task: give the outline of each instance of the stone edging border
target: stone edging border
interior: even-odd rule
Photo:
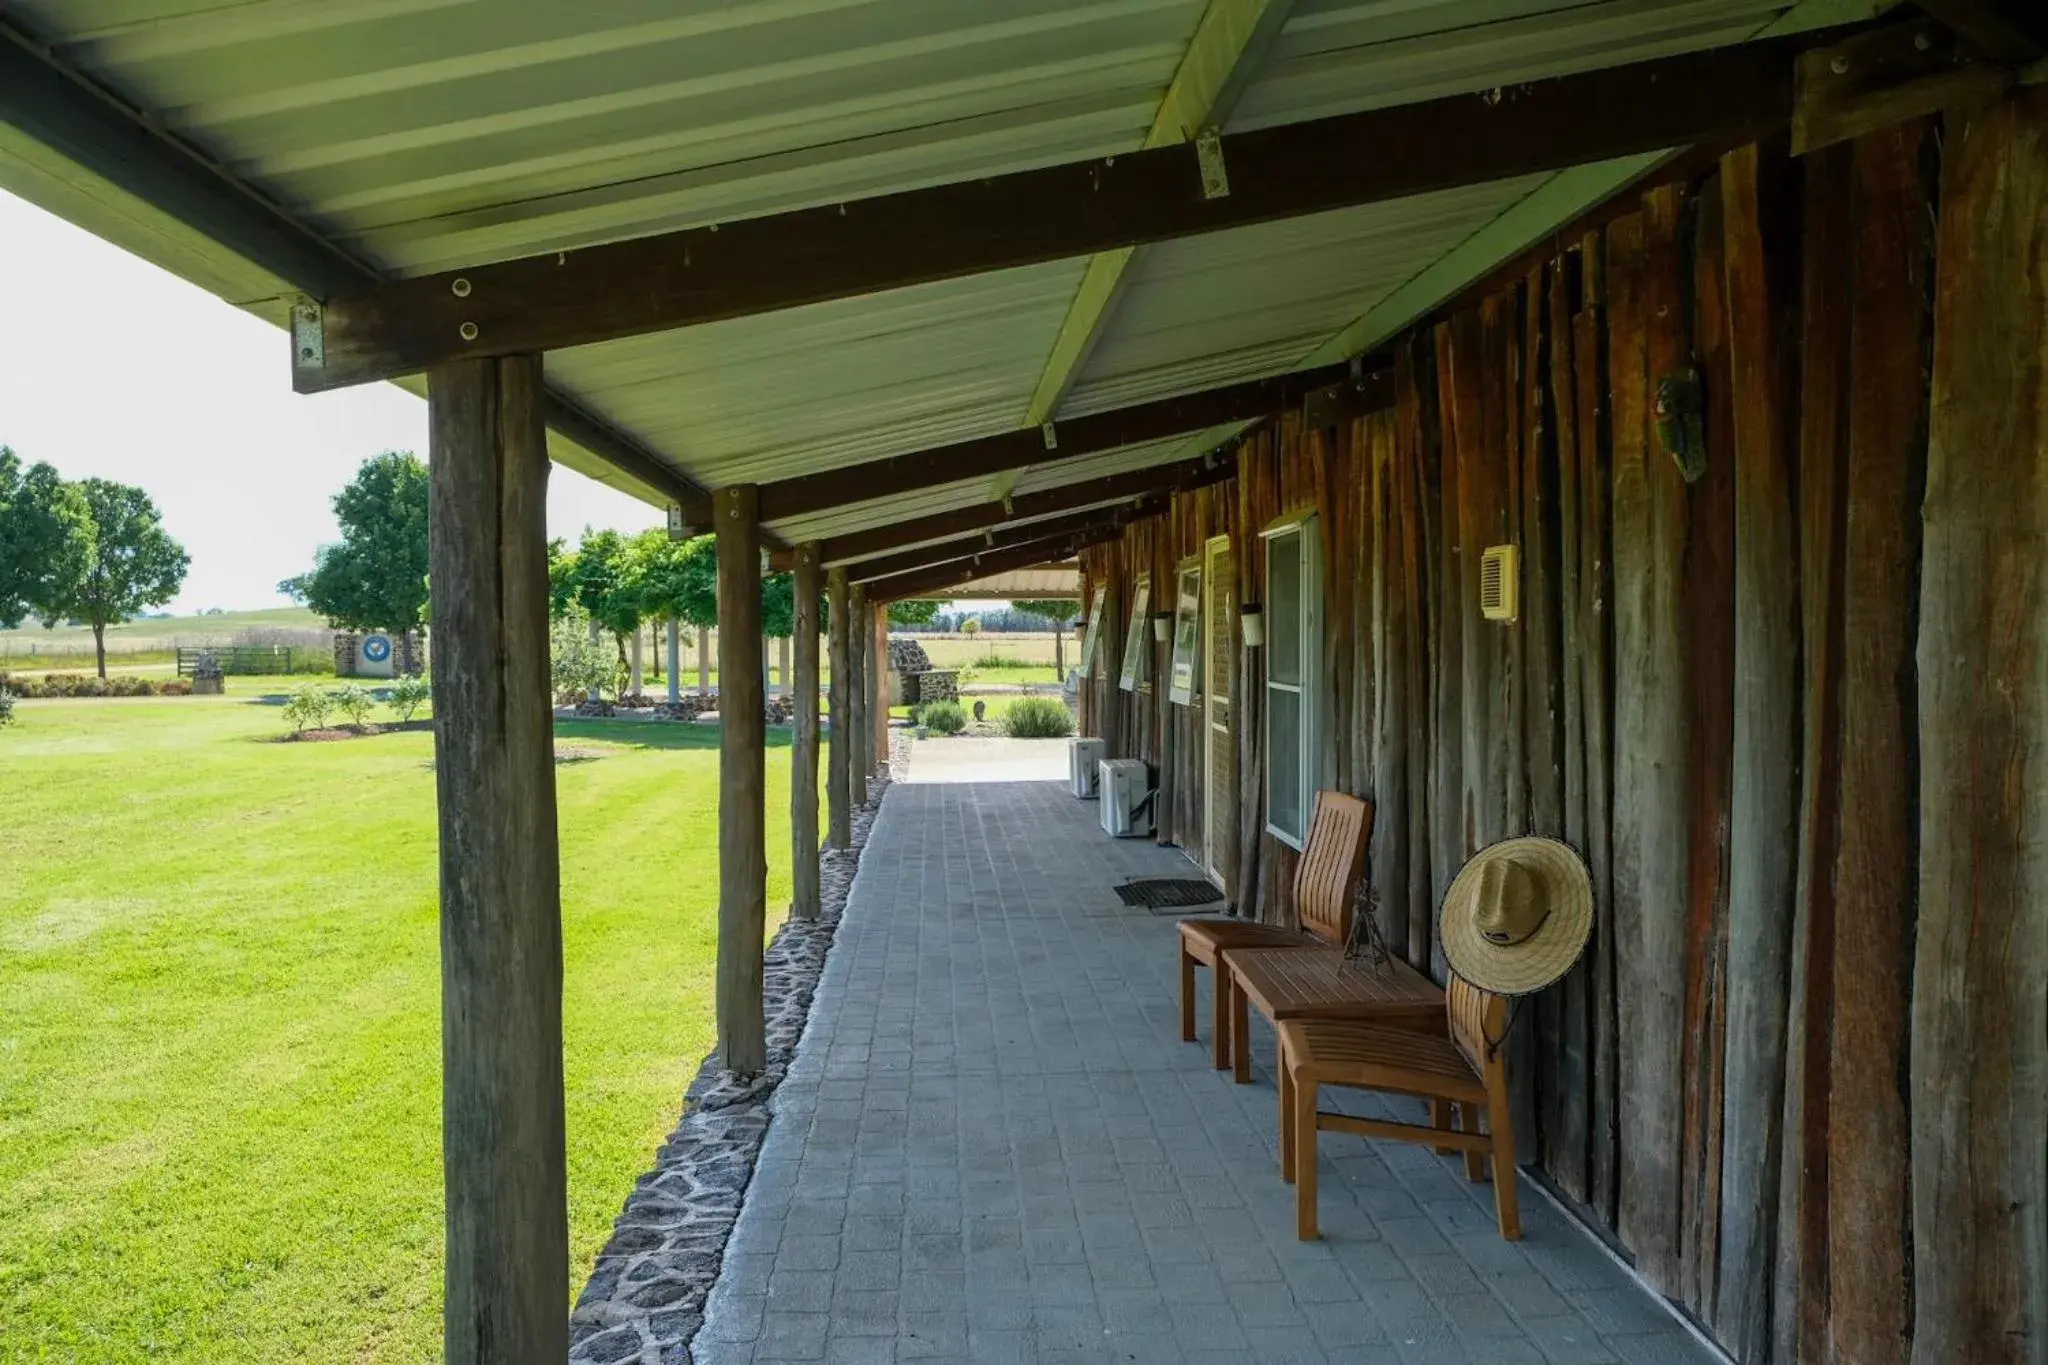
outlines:
[[[783,1077],[808,1021],[810,1005],[871,828],[891,780],[886,775],[870,784],[868,804],[853,813],[853,847],[821,853],[821,915],[814,921],[785,920],[765,952],[764,981],[768,1066],[761,1076],[736,1084],[707,1055],[685,1094],[683,1117],[656,1154],[654,1169],[639,1178],[572,1312],[569,1365],[688,1365],[688,1344],[701,1326],[703,1305],[716,1279],[769,1123],[768,1100]],[[911,744],[908,730],[891,729],[890,774],[906,771]]]

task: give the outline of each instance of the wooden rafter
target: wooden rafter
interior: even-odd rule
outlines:
[[[1017,525],[996,527],[977,534],[854,561],[845,566],[851,580],[868,581],[1039,540],[1114,526],[1122,526],[1164,510],[1166,500],[1158,494],[1135,501]]]
[[[574,346],[1537,173],[1703,141],[1763,135],[1785,125],[1793,106],[1793,60],[1818,40],[1809,33],[1226,136],[1217,145],[1230,187],[1228,194],[1206,198],[1199,154],[1188,144],[878,196],[873,198],[445,272],[336,294],[324,302],[318,365],[293,352],[295,386],[311,392],[410,373],[441,359]]]
[[[1191,140],[1206,127],[1221,125],[1292,8],[1292,0],[1210,0],[1141,146],[1149,150]],[[1028,406],[1026,425],[1035,426],[1052,418],[1084,363],[1112,309],[1138,247],[1124,247],[1091,256]]]
[[[1083,416],[1055,425],[1050,434],[1037,426],[762,484],[761,504],[764,520],[779,521],[836,507],[953,483],[972,477],[1062,461],[1275,414],[1302,401],[1308,394],[1350,379],[1349,367],[1339,364],[1228,385]],[[1364,401],[1388,409],[1393,403],[1392,370],[1364,372]]]
[[[828,565],[841,565],[890,551],[961,536],[986,528],[1049,517],[1059,513],[1135,499],[1158,491],[1185,491],[1230,479],[1235,473],[1235,461],[1224,455],[1210,455],[1136,470],[1017,497],[914,518],[830,537],[821,542],[821,555]],[[785,556],[777,555],[770,563],[777,569],[790,567]]]
[[[1085,547],[1115,538],[1120,533],[1115,527],[1028,542],[1013,548],[878,579],[865,584],[871,601],[886,602],[937,594],[950,587],[982,577],[1071,558]]]

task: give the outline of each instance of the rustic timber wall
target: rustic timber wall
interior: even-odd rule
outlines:
[[[1798,161],[1750,146],[1694,182],[1657,189],[1514,281],[1397,345],[1397,407],[1325,432],[1269,423],[1240,449],[1238,475],[1083,556],[1086,576],[1126,612],[1133,575],[1150,571],[1157,595],[1208,534],[1233,535],[1240,601],[1263,600],[1258,529],[1287,510],[1315,507],[1325,548],[1323,782],[1376,800],[1372,871],[1389,940],[1442,976],[1433,913],[1463,859],[1483,844],[1524,831],[1564,837],[1587,858],[1601,911],[1588,955],[1518,1032],[1514,1062],[1525,1156],[1740,1360],[1861,1364],[2048,1360],[2048,532],[2048,90],[1889,129]],[[1085,730],[1161,765],[1165,841],[1201,841],[1199,712],[1116,691],[1122,615],[1105,622],[1103,662],[1084,702]],[[1237,902],[1248,914],[1287,920],[1292,854],[1262,832],[1261,652],[1239,648]],[[1690,365],[1704,380],[1704,469],[1688,483],[1658,430],[1657,380]],[[1510,627],[1482,621],[1475,601],[1479,550],[1508,540],[1521,546],[1521,618]]]

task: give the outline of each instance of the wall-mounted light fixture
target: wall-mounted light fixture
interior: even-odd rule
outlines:
[[[1261,604],[1254,602],[1247,602],[1240,607],[1240,620],[1241,636],[1245,647],[1254,649],[1261,648],[1264,642],[1263,621]]]

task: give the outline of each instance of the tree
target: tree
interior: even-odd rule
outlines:
[[[893,626],[908,628],[929,625],[939,613],[944,604],[938,600],[913,599],[891,602],[887,609],[889,623]]]
[[[1018,600],[1011,603],[1012,610],[1048,621],[1052,624],[1055,641],[1055,672],[1061,679],[1065,678],[1064,644],[1063,631],[1078,618],[1081,608],[1079,601],[1068,599],[1049,599],[1045,600]]]
[[[98,676],[106,678],[104,635],[107,626],[128,620],[146,608],[165,604],[178,592],[189,566],[189,554],[162,528],[161,515],[141,488],[89,478],[79,483],[93,524],[93,545],[87,572],[75,591],[42,604],[44,619],[49,626],[66,619],[87,622],[94,632]]]
[[[0,628],[16,628],[29,616],[55,617],[54,604],[75,598],[91,566],[95,533],[91,512],[82,488],[64,481],[48,463],[25,466],[12,450],[0,445]]]
[[[427,621],[429,485],[426,467],[412,452],[388,451],[366,460],[349,483],[331,500],[343,540],[318,549],[312,571],[279,584],[279,589],[323,615],[335,628],[400,634],[420,628]]]

